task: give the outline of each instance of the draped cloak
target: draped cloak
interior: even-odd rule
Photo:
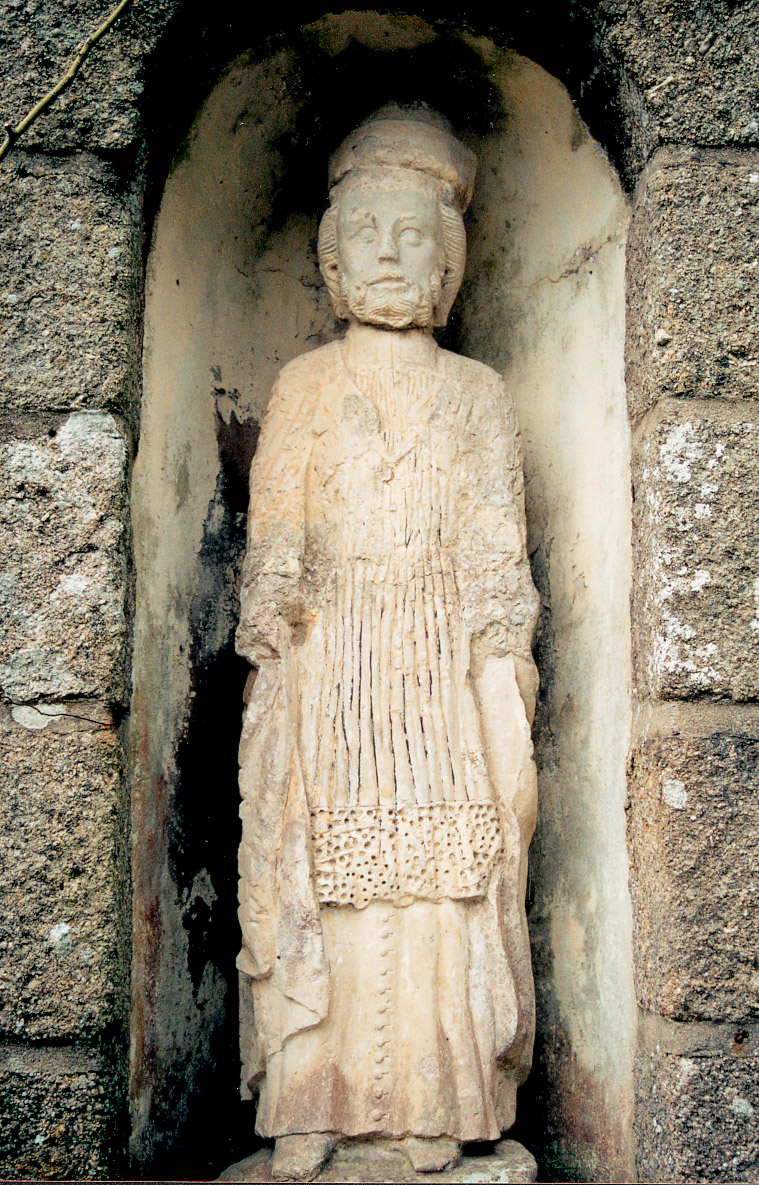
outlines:
[[[240,754],[243,832],[240,860],[241,971],[251,979],[255,1028],[243,1042],[244,1079],[261,1090],[257,1127],[265,1136],[315,1130],[492,1139],[513,1122],[514,1092],[529,1068],[534,1023],[532,985],[524,910],[526,854],[535,818],[535,770],[521,689],[535,678],[530,651],[537,604],[526,555],[521,456],[514,408],[496,372],[439,348],[425,331],[394,332],[353,325],[344,340],[298,358],[281,371],[270,399],[251,473],[251,498],[237,646],[259,668],[245,711]]]

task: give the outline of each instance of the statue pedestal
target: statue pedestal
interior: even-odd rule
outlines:
[[[498,1142],[492,1152],[482,1155],[464,1155],[456,1167],[441,1172],[418,1173],[411,1167],[398,1142],[351,1142],[338,1147],[316,1178],[316,1182],[373,1183],[419,1183],[423,1185],[436,1185],[446,1183],[505,1183],[509,1185],[529,1185],[537,1179],[537,1164],[531,1154],[516,1141],[506,1139]],[[263,1150],[225,1170],[218,1179],[230,1182],[271,1182],[271,1152]]]

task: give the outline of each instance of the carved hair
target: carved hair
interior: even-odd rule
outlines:
[[[466,262],[466,235],[462,217],[458,210],[444,198],[444,190],[442,186],[438,204],[443,230],[444,252],[444,266],[441,295],[434,310],[434,325],[439,328],[445,325],[462,281]],[[337,317],[345,321],[349,318],[348,305],[342,293],[340,281],[340,266],[337,248],[336,219],[338,195],[334,195],[332,202],[323,215],[319,228],[317,249],[320,269],[323,276]]]

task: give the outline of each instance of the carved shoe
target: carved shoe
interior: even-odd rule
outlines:
[[[271,1164],[271,1176],[273,1180],[309,1181],[314,1179],[338,1143],[338,1136],[332,1133],[309,1133],[277,1137]]]
[[[431,1138],[413,1137],[407,1137],[403,1145],[404,1151],[414,1170],[419,1173],[432,1172],[438,1172],[456,1165],[460,1158],[460,1145],[456,1140],[446,1137]]]

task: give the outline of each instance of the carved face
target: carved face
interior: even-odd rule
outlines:
[[[444,238],[439,203],[427,187],[412,180],[398,187],[367,185],[352,186],[340,199],[337,210],[336,243],[340,275],[340,289],[352,316],[359,321],[395,328],[405,328],[411,325],[429,327],[434,323],[434,313],[441,294],[444,269]]]

